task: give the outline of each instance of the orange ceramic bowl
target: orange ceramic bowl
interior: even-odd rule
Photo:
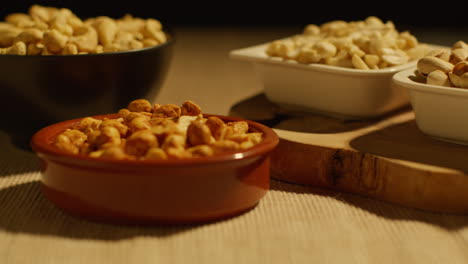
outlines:
[[[197,223],[218,220],[238,215],[255,207],[269,189],[270,171],[270,154],[279,142],[278,135],[271,129],[258,123],[247,120],[252,130],[264,133],[264,140],[252,148],[237,152],[225,153],[216,156],[181,160],[143,161],[93,158],[66,153],[55,147],[52,142],[59,133],[77,123],[81,119],[75,119],[54,124],[40,130],[33,135],[31,142],[32,149],[42,160],[41,180],[45,196],[57,206],[74,215],[106,222],[135,224],[156,223],[178,224],[183,223]],[[241,120],[233,117],[218,116],[225,121]],[[117,115],[101,115],[94,118],[115,118]]]

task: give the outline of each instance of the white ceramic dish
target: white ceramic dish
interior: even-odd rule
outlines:
[[[412,107],[414,111],[417,125],[421,131],[437,139],[454,143],[468,145],[468,89],[445,87],[416,82],[409,77],[414,75],[415,67],[396,73],[393,77],[393,81],[398,85],[402,86],[408,90]]]
[[[392,77],[394,73],[416,66],[416,61],[393,67],[375,70],[362,70],[319,64],[301,64],[291,60],[285,60],[267,56],[265,52],[268,43],[231,51],[229,55],[233,59],[251,62],[263,85],[264,92],[268,99],[275,103],[289,108],[293,107],[309,111],[318,112],[347,119],[362,119],[376,117],[409,104],[409,97],[406,90],[392,82]]]

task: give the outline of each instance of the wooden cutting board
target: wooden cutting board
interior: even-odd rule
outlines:
[[[287,111],[269,101],[262,93],[236,104],[231,108],[230,115],[253,120],[267,125],[275,129],[281,140],[278,146],[272,155],[272,177],[294,183],[326,188],[358,194],[410,207],[437,212],[460,214],[468,214],[468,147],[439,141],[424,134],[418,129],[412,110],[408,107],[382,117],[370,120],[342,120],[311,113]]]

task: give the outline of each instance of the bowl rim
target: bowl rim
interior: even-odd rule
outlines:
[[[244,61],[249,61],[253,63],[263,63],[295,68],[313,71],[317,71],[328,72],[347,75],[374,76],[393,74],[400,71],[416,65],[417,60],[413,60],[401,65],[398,65],[381,69],[364,70],[330,65],[317,63],[303,64],[293,60],[285,60],[281,58],[267,56],[264,51],[270,42],[261,44],[247,47],[233,50],[231,50],[229,54],[231,58]],[[441,49],[446,49],[447,47],[439,45],[426,43],[420,43],[423,44],[428,45],[429,48],[434,49],[440,48]]]
[[[161,167],[179,167],[212,165],[218,163],[237,161],[263,155],[273,150],[279,142],[279,138],[274,130],[262,124],[253,121],[235,117],[210,114],[203,114],[204,117],[216,116],[220,118],[224,121],[245,121],[256,130],[262,132],[264,136],[262,142],[250,148],[244,150],[228,152],[213,156],[182,159],[152,160],[120,160],[108,158],[96,158],[70,153],[59,149],[51,144],[56,135],[60,132],[81,120],[84,117],[72,119],[52,124],[41,129],[34,133],[30,141],[31,148],[38,156],[47,160],[52,160],[57,161],[94,167],[107,166],[111,165],[115,168],[132,167],[148,168]],[[114,114],[95,115],[90,117],[101,119],[104,118],[114,118],[120,115]]]
[[[448,95],[468,97],[468,89],[453,87],[447,87],[441,86],[422,83],[417,82],[410,79],[409,76],[414,75],[414,71],[418,69],[416,67],[412,67],[412,68],[401,71],[393,75],[392,80],[397,84],[405,87],[409,89],[422,92],[439,94]]]
[[[87,57],[102,57],[116,55],[120,56],[121,55],[126,55],[142,53],[148,52],[150,51],[164,48],[164,47],[172,45],[175,41],[175,36],[171,29],[163,32],[165,32],[168,37],[166,42],[153,46],[146,47],[138,49],[129,50],[112,52],[93,53],[81,54],[73,54],[63,55],[59,54],[43,55],[37,54],[39,55],[28,55],[6,54],[0,54],[0,58],[21,58],[62,58],[80,57],[78,58]]]

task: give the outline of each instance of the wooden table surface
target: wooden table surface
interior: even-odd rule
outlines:
[[[42,196],[40,185],[39,163],[34,154],[12,144],[9,135],[0,130],[0,263],[127,263],[329,263],[468,263],[468,216],[435,213],[403,207],[351,194],[330,191],[272,180],[270,191],[253,210],[232,219],[203,225],[189,226],[122,226],[90,222],[70,216],[55,207]],[[185,28],[176,28],[177,38],[174,59],[165,83],[155,102],[178,104],[188,99],[198,102],[206,113],[228,114],[232,106],[245,99],[260,93],[262,89],[250,65],[229,59],[228,54],[230,50],[268,41],[299,32],[299,28]],[[447,46],[459,39],[468,39],[466,32],[462,35],[455,32],[434,32],[427,29],[419,32],[426,33],[420,39]]]

